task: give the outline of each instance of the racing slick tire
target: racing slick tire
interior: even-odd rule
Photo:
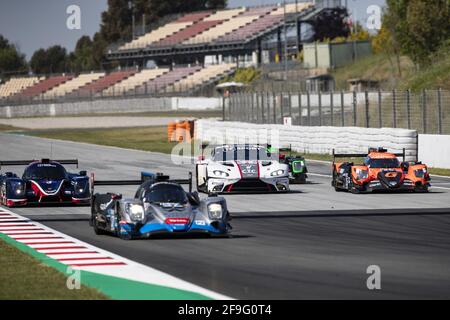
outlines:
[[[333,171],[333,176],[331,184],[334,188],[336,192],[341,192],[346,191],[346,190],[337,186],[337,175],[336,171]]]
[[[196,188],[199,193],[207,193],[207,184],[208,186],[207,178],[204,184],[202,185],[199,184],[198,168],[198,164],[196,167]]]
[[[98,224],[97,220],[96,220],[93,215],[92,218],[92,224],[94,231],[96,235],[103,235],[107,234],[107,232],[99,227]]]
[[[428,193],[429,191],[429,190],[428,186],[427,186],[421,185],[423,186],[416,186],[414,190],[414,192],[419,193]]]
[[[305,180],[307,179],[305,174],[302,174],[294,176],[292,180],[293,182],[293,184],[306,184],[307,181]]]

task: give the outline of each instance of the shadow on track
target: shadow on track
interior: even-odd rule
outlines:
[[[246,212],[238,212],[232,213],[233,220],[246,219],[268,219],[291,218],[314,218],[337,217],[375,217],[398,216],[409,216],[432,215],[450,215],[450,208],[439,208],[435,209],[385,209],[379,210],[375,209],[369,210],[342,210],[310,211],[306,211],[303,213],[297,211],[281,212],[280,213],[274,212],[256,212],[250,215]]]

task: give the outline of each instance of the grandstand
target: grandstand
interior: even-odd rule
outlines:
[[[89,74],[82,74],[70,80],[43,93],[43,98],[61,97],[69,94],[88,84],[92,83],[105,75],[105,73],[91,73]]]
[[[326,0],[325,5],[320,5],[320,0],[302,2],[252,7],[243,7],[213,11],[204,11],[164,18],[165,24],[127,43],[117,44],[108,49],[107,58],[121,65],[118,70],[107,73],[103,72],[94,72],[77,75],[55,75],[40,77],[21,77],[11,79],[0,87],[0,99],[2,104],[13,103],[31,103],[43,100],[88,99],[122,96],[172,94],[191,94],[199,92],[231,74],[240,66],[241,61],[255,65],[261,65],[263,50],[277,50],[278,57],[283,57],[281,35],[285,28],[296,29],[297,42],[294,53],[300,51],[300,24],[310,23],[326,10],[331,10],[340,4],[340,0]],[[271,58],[274,52],[263,56]],[[269,47],[266,41],[272,41]],[[292,46],[292,42],[288,41],[288,46]],[[272,45],[275,38],[276,45]]]
[[[275,5],[267,5],[256,7],[244,7],[220,10],[212,12],[189,13],[128,43],[111,47],[108,53],[109,60],[117,60],[126,65],[144,63],[149,60],[153,60],[159,65],[168,63],[185,64],[202,61],[206,55],[219,55],[236,60],[242,55],[253,56],[256,52],[257,64],[262,62],[261,43],[271,37],[279,37],[284,27],[300,29],[301,23],[308,23],[324,11],[339,5],[340,1],[309,1],[305,2],[299,1],[295,3],[289,3],[284,6],[279,4]],[[301,37],[298,31],[297,38]]]
[[[162,69],[156,68],[158,69],[146,69],[127,78],[113,85],[102,91],[101,95],[106,96],[110,96],[121,95],[126,94],[130,92],[134,92],[136,88],[140,86],[161,76],[169,71],[169,69],[160,68]]]
[[[72,79],[74,77],[72,76],[60,75],[62,76],[58,76],[50,77],[40,81],[34,85],[26,88],[18,94],[22,97],[27,98],[34,98],[39,97],[46,92]]]
[[[233,72],[236,64],[218,64],[216,65],[211,65],[201,69],[174,83],[170,85],[166,88],[166,92],[186,92],[193,91],[200,86],[209,84],[209,83],[217,81]]]
[[[5,99],[13,96],[25,89],[39,82],[41,80],[37,77],[20,77],[18,78],[13,78],[8,81],[4,84],[0,86],[0,97],[1,99]]]

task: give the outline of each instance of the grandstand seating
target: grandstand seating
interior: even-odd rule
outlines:
[[[165,90],[165,88],[178,82],[194,73],[202,69],[200,66],[195,66],[193,67],[187,67],[175,68],[171,71],[166,73],[159,77],[147,82],[136,88],[136,93],[140,94],[160,92]]]
[[[8,81],[2,85],[0,87],[0,98],[7,98],[13,96],[23,90],[36,84],[40,79],[37,77],[20,77],[16,78],[12,78]]]
[[[72,76],[60,75],[62,76],[52,76],[39,82],[38,82],[34,85],[24,89],[24,90],[19,93],[20,97],[29,98],[33,98],[39,96],[55,87],[56,87],[72,79],[74,77]]]
[[[204,85],[208,83],[223,77],[233,72],[236,64],[219,64],[217,65],[210,65],[186,77],[181,80],[176,82],[165,89],[166,92],[176,92],[180,91],[183,92],[192,90],[199,86]]]
[[[195,37],[204,38],[202,34],[227,21],[245,11],[244,7],[239,9],[225,10],[221,10],[214,13],[208,16],[202,20],[184,29],[161,41],[156,44],[162,46],[173,45],[181,43]]]
[[[161,69],[146,69],[127,78],[122,81],[115,84],[111,86],[104,90],[103,89],[102,95],[106,96],[127,94],[127,93],[135,91],[137,87],[142,86],[143,84],[153,80],[161,76],[169,71],[169,69],[159,68]]]
[[[239,41],[251,39],[265,32],[269,28],[282,24],[284,19],[284,14],[290,14],[303,11],[314,6],[312,2],[294,3],[286,4],[286,6],[278,5],[256,7],[221,10],[214,12],[204,12],[188,14],[149,33],[119,48],[119,50],[142,48],[149,46],[161,46],[165,47],[178,44],[193,45],[201,43],[216,42]]]
[[[259,18],[249,23],[234,31],[216,39],[216,42],[239,41],[244,41],[258,36],[267,31],[267,29],[280,24],[283,23],[285,10],[287,14],[296,12],[301,12],[313,6],[313,3],[298,3],[297,6],[295,4],[287,4],[286,9],[282,6],[277,7],[271,6],[259,8],[253,8],[253,10],[259,9],[255,13],[255,15],[260,14]],[[247,14],[251,14],[251,10],[250,8]]]
[[[48,91],[43,94],[44,98],[48,98],[59,97],[64,96],[84,86],[97,80],[105,75],[105,73],[92,73],[88,74],[82,74],[77,77],[58,86]]]
[[[76,97],[78,96],[83,97],[87,97],[104,90],[120,82],[129,77],[133,76],[139,70],[126,70],[120,71],[113,72],[103,77],[76,90],[68,96]]]
[[[175,21],[162,26],[161,27],[146,34],[120,47],[119,46],[119,50],[123,50],[140,48],[144,48],[152,43],[157,42],[174,34],[190,26],[200,20],[209,16],[213,12],[202,12],[200,13],[188,14],[180,18]]]

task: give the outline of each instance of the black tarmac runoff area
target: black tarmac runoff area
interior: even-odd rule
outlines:
[[[91,244],[160,270],[177,277],[233,298],[242,299],[450,299],[450,178],[433,177],[431,193],[425,194],[404,193],[388,194],[353,194],[337,192],[331,186],[330,163],[309,161],[309,184],[293,186],[289,194],[242,194],[225,196],[232,216],[233,233],[231,238],[175,237],[125,241],[109,236],[96,236],[88,224],[90,207],[55,206],[16,208],[12,211]],[[48,158],[59,159],[79,158],[80,167],[68,169],[93,171],[98,180],[115,179],[139,179],[141,171],[162,172],[176,178],[186,178],[189,171],[194,171],[194,166],[189,159],[154,153],[0,133],[1,160],[18,160]],[[380,270],[381,289],[368,290],[369,266],[378,266]],[[119,192],[130,198],[137,187],[96,188],[95,190]],[[24,167],[3,167],[1,172],[10,171],[22,175]]]

